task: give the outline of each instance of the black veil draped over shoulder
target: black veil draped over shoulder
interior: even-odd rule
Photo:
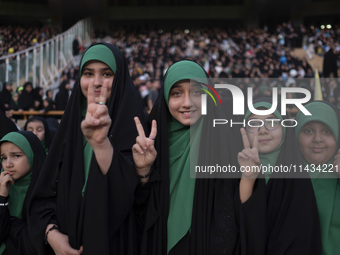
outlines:
[[[107,103],[108,111],[112,121],[108,136],[114,150],[114,154],[111,165],[107,174],[103,175],[100,170],[94,154],[92,158],[85,194],[82,198],[82,190],[85,182],[83,148],[83,136],[81,128],[82,114],[82,103],[83,97],[80,86],[80,73],[75,83],[74,88],[60,125],[54,139],[40,177],[32,196],[29,209],[29,222],[32,239],[40,254],[46,254],[48,249],[44,242],[45,227],[50,223],[54,223],[58,225],[61,232],[68,235],[71,247],[78,249],[83,244],[85,254],[135,254],[137,249],[134,214],[132,209],[134,200],[134,194],[138,181],[133,162],[131,149],[138,135],[133,118],[137,115],[145,127],[145,116],[139,101],[131,79],[126,61],[121,51],[113,45],[102,43],[108,47],[114,54],[117,66],[111,91],[111,96]]]
[[[233,178],[204,178],[196,179],[192,217],[191,230],[170,250],[169,254],[200,255],[239,254],[239,233],[238,216],[240,203],[238,196],[238,175]],[[157,137],[155,141],[155,147],[157,151],[157,155],[152,176],[146,186],[150,193],[146,208],[144,228],[141,244],[141,255],[167,255],[167,225],[170,201],[169,158],[168,123],[168,116],[169,112],[162,91],[159,95],[153,107],[149,117],[150,123],[154,118],[157,122]],[[239,129],[235,130],[224,126],[214,129],[212,123],[204,119],[200,145],[198,165],[209,163],[229,164],[238,166],[237,155],[241,147]],[[232,118],[232,105],[229,98],[222,98],[224,106],[223,110],[208,103],[208,115],[218,118]],[[216,153],[228,150],[227,156]],[[220,141],[214,144],[210,141]]]

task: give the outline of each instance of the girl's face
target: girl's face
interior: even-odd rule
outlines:
[[[11,84],[7,84],[6,87],[6,88],[8,91],[12,91],[12,85]]]
[[[53,91],[51,90],[50,89],[47,93],[47,97],[52,99],[53,97]]]
[[[26,92],[31,93],[33,89],[32,85],[27,85],[25,88]]]
[[[13,95],[13,101],[17,102],[18,100],[19,95],[17,93]]]
[[[108,100],[110,98],[111,90],[114,78],[114,74],[110,67],[104,63],[100,61],[90,61],[85,64],[85,65],[82,72],[80,83],[81,89],[83,94],[87,99],[87,96],[88,92],[87,92],[90,82],[94,82],[94,94],[97,102],[98,100],[99,102],[100,92],[101,94],[101,89],[104,83],[105,80],[108,84],[107,89],[108,89],[107,98]]]
[[[45,135],[45,130],[44,126],[42,122],[38,120],[36,120],[29,122],[27,125],[27,131],[33,132],[39,139],[41,142],[44,139]]]
[[[253,144],[255,131],[253,130],[258,129],[258,150],[260,154],[270,153],[276,149],[281,143],[283,134],[283,130],[282,126],[279,121],[273,121],[278,119],[274,114],[266,115],[256,115],[252,114],[246,121],[253,126],[259,126],[262,124],[256,124],[256,120],[262,120],[264,124],[259,128],[253,128],[249,129],[247,125],[246,131],[251,147]],[[253,120],[250,123],[249,120]]]
[[[195,124],[199,120],[201,116],[201,98],[202,90],[200,90],[200,85],[190,85],[190,81],[184,80],[185,81],[180,81],[173,85],[170,91],[168,104],[170,113],[177,121],[186,126]]]
[[[326,163],[330,161],[333,157],[337,149],[336,141],[334,136],[330,129],[323,123],[317,121],[313,121],[306,124],[301,130],[299,134],[298,141],[301,152],[304,158],[308,163],[317,165]]]
[[[0,147],[0,158],[2,162],[2,167],[5,171],[9,171],[10,174],[14,180],[17,180],[29,173],[30,169],[30,167],[29,162],[27,157],[21,149],[16,145],[10,142],[3,142]]]

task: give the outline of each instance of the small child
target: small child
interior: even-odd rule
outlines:
[[[11,132],[4,136],[0,141],[0,158],[2,167],[0,177],[0,255],[11,254],[32,254],[36,253],[30,242],[27,227],[27,205],[35,183],[46,156],[45,152],[40,141],[36,135],[28,131],[20,131],[16,132]]]

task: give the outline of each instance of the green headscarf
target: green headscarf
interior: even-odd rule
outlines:
[[[169,125],[168,129],[169,133],[169,160],[170,198],[170,202],[167,229],[167,254],[187,233],[191,227],[192,212],[195,187],[195,179],[190,178],[190,162],[197,162],[197,158],[190,160],[190,148],[199,150],[199,140],[203,121],[199,120],[193,131],[190,132],[190,127],[181,124],[169,114]],[[185,60],[176,63],[171,66],[167,72],[164,82],[164,97],[167,104],[169,100],[169,94],[172,87],[176,82],[187,79],[197,79],[208,78],[203,68],[194,62]],[[192,153],[192,155],[198,155],[198,153]]]
[[[275,166],[279,155],[281,151],[281,148],[283,144],[285,139],[285,135],[286,131],[284,127],[283,126],[282,137],[281,142],[279,146],[271,152],[267,153],[259,153],[259,157],[261,162],[261,165],[266,166]],[[260,101],[262,102],[257,102],[253,105],[255,109],[262,107],[268,109],[272,107],[271,103],[264,101]],[[277,109],[272,113],[281,120],[283,120],[282,116],[281,115]],[[266,172],[265,175],[266,183],[268,182],[270,178],[271,172]],[[245,120],[247,121],[251,114],[250,110],[248,110],[245,115]]]
[[[311,179],[318,207],[321,231],[323,255],[331,255],[339,253],[340,249],[340,185],[339,178],[334,177],[332,173],[321,173],[322,174],[334,178],[320,178],[320,173],[316,172],[310,172]],[[332,132],[337,142],[337,147],[339,147],[338,141],[339,137],[339,119],[337,114],[333,108],[325,102],[317,101],[305,105],[305,108],[313,115],[309,116],[304,115],[300,110],[295,118],[298,123],[296,127],[296,137],[298,137],[304,125],[312,121],[318,121],[327,125]],[[329,163],[333,162],[334,158],[332,158]]]
[[[111,68],[114,73],[116,73],[116,61],[114,55],[110,49],[104,45],[100,44],[91,47],[85,52],[81,62],[80,68],[80,72],[82,72],[82,69],[84,65],[85,64],[89,61],[94,60],[98,60],[106,64]]]
[[[14,184],[10,186],[9,195],[8,208],[11,216],[22,219],[22,211],[24,202],[26,195],[27,190],[30,184],[32,172],[30,171],[29,173],[17,180],[15,180]],[[34,154],[32,149],[27,139],[22,134],[15,132],[11,132],[4,136],[0,141],[0,146],[4,142],[10,142],[14,144],[20,148],[24,153],[28,159],[31,168],[32,170]],[[6,248],[5,243],[0,246],[0,254],[3,254]]]
[[[332,132],[336,140],[338,148],[339,146],[338,142],[339,136],[338,132],[339,128],[339,122],[337,114],[331,106],[325,103],[323,103],[319,101],[315,101],[305,105],[305,108],[313,115],[305,115],[300,111],[296,114],[296,119],[298,123],[296,127],[296,136],[297,138],[303,126],[309,122],[314,121],[318,121],[323,123],[329,127],[329,128]]]

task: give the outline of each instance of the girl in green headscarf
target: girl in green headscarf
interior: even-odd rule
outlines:
[[[340,249],[340,185],[338,173],[332,172],[332,166],[334,163],[334,170],[338,170],[340,165],[333,160],[339,148],[339,122],[340,118],[339,109],[333,105],[322,101],[315,101],[305,105],[305,108],[313,115],[304,115],[300,110],[297,114],[296,119],[298,123],[296,127],[296,134],[301,152],[307,164],[306,170],[309,174],[311,178],[318,207],[321,228],[322,244],[322,255],[331,255],[339,253]]]
[[[298,147],[293,135],[294,128],[281,125],[283,118],[277,108],[272,114],[262,115],[253,114],[248,110],[245,116],[246,128],[241,130],[244,148],[238,155],[239,164],[242,170],[249,169],[254,171],[243,172],[240,184],[240,198],[242,204],[240,214],[242,254],[257,254],[261,255],[268,254],[321,254],[321,247],[318,217],[316,212],[316,204],[311,183],[307,175],[295,176],[291,173],[279,169],[292,167],[301,165],[303,161],[299,154]],[[271,98],[261,98],[254,101],[254,108],[258,110],[267,110],[272,108]],[[273,171],[277,166],[279,170]],[[290,125],[286,121],[284,125]]]
[[[231,188],[224,180],[206,179],[195,179],[190,177],[190,165],[197,165],[203,152],[212,151],[213,147],[206,147],[201,151],[202,140],[212,134],[204,136],[205,120],[201,116],[201,102],[202,86],[200,82],[207,83],[208,75],[202,67],[193,61],[183,60],[170,65],[164,78],[163,91],[155,102],[149,119],[153,121],[153,126],[149,137],[146,137],[142,129],[138,128],[138,121],[136,121],[139,136],[134,147],[134,157],[136,166],[145,168],[145,176],[140,176],[143,183],[148,177],[150,179],[143,189],[150,192],[147,206],[142,243],[141,254],[146,255],[207,254],[234,254],[237,249],[238,239],[234,203],[234,194],[228,193]],[[148,173],[153,164],[154,169],[150,178]]]
[[[121,50],[109,43],[95,43],[86,50],[79,64],[79,72],[62,119],[54,138],[39,179],[34,190],[29,208],[29,227],[32,242],[39,254],[49,254],[52,248],[55,253],[67,252],[74,254],[100,254],[104,255],[115,254],[133,255],[138,254],[138,241],[133,208],[136,188],[138,183],[138,179],[133,162],[131,149],[137,136],[133,118],[137,115],[144,125],[144,112],[131,78],[125,57]]]
[[[2,167],[0,178],[0,250],[0,254],[32,254],[36,252],[32,247],[28,233],[27,220],[27,207],[30,196],[36,182],[37,178],[46,156],[42,146],[38,138],[33,133],[26,131],[12,132],[4,136],[0,141],[0,156]]]

